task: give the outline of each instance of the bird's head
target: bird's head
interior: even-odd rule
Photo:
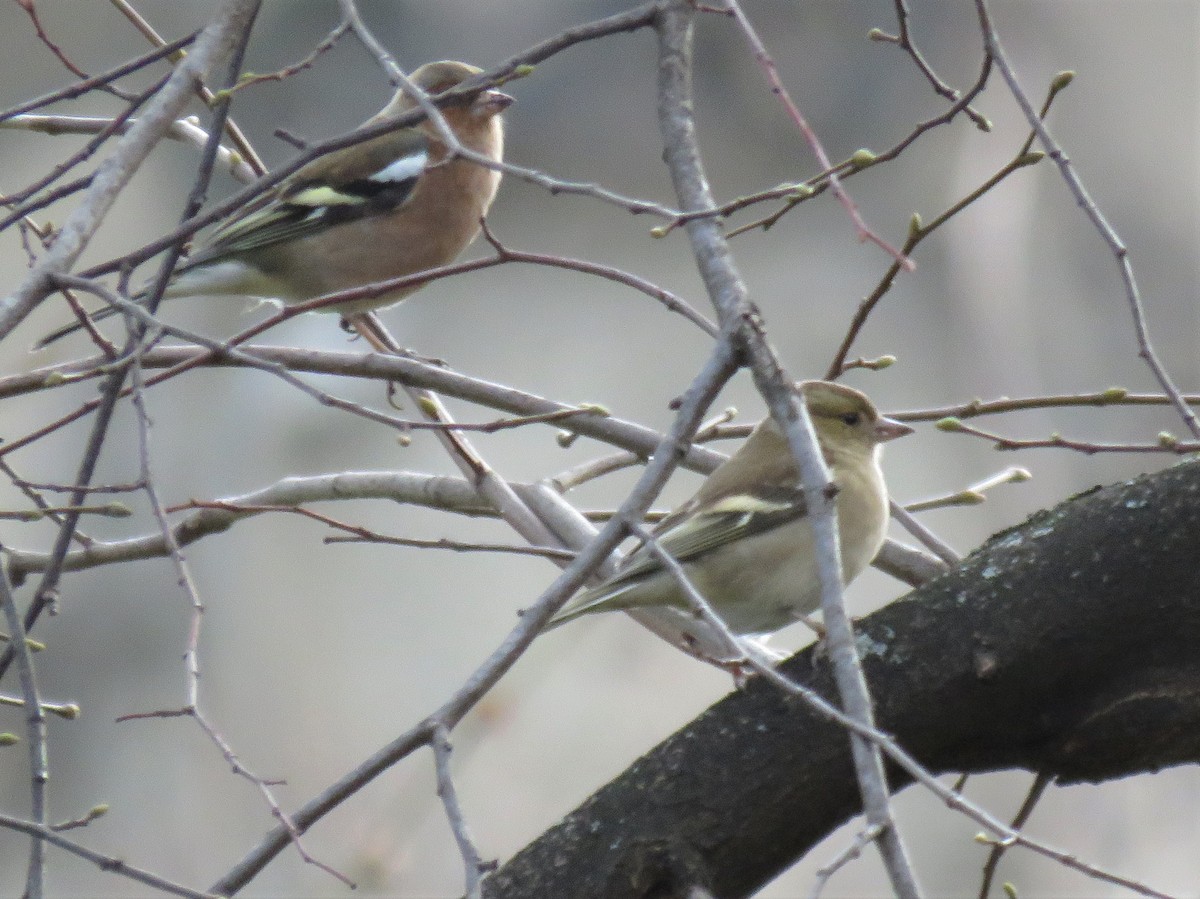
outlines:
[[[815,429],[825,450],[852,449],[871,452],[880,444],[911,433],[913,429],[906,424],[883,416],[868,397],[858,390],[836,383],[821,381],[805,381],[796,386],[804,398]]]
[[[480,68],[463,62],[445,60],[423,64],[410,75],[410,81],[428,95],[437,95],[460,85],[483,72]],[[498,115],[515,101],[511,96],[493,88],[479,92],[464,108],[472,115],[480,119],[488,119]],[[396,108],[392,114],[399,114],[415,108],[417,104],[400,91],[393,103]],[[447,107],[448,112],[456,107]]]

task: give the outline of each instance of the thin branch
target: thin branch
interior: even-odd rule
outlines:
[[[105,855],[85,847],[63,836],[51,828],[0,813],[0,827],[25,833],[37,839],[54,845],[94,865],[103,872],[116,873],[161,892],[190,899],[221,899],[220,894],[190,889],[131,864],[121,858]]]
[[[822,892],[835,873],[850,862],[860,857],[864,849],[877,840],[882,831],[878,826],[869,825],[856,835],[853,841],[840,852],[828,863],[816,871],[816,879],[809,899],[819,899]]]
[[[434,755],[438,793],[462,857],[465,873],[466,899],[481,899],[481,875],[495,867],[495,862],[484,862],[470,834],[454,785],[450,769],[450,758],[452,749],[449,739],[449,729],[444,725],[434,727],[430,743]]]
[[[121,77],[139,70],[190,45],[197,37],[198,32],[194,32],[170,43],[106,72],[81,81],[74,82],[66,87],[10,108],[0,113],[0,123],[19,115],[65,100],[74,99]]]
[[[256,11],[260,0],[223,0],[186,56],[148,107],[136,126],[120,139],[112,155],[99,166],[83,201],[69,216],[52,246],[13,293],[0,300],[0,339],[6,338],[51,289],[51,277],[69,270],[89,243],[119,194],[188,101],[194,83],[205,76],[210,68],[230,53]]]
[[[959,102],[962,98],[962,93],[946,84],[936,73],[912,40],[911,29],[912,14],[907,0],[894,0],[899,31],[898,35],[888,35],[874,28],[870,34],[872,40],[896,44],[911,58],[918,69],[938,95],[952,102]],[[988,119],[968,104],[963,110],[981,132],[991,132],[992,124]]]
[[[243,73],[237,84],[225,89],[229,93],[233,93],[253,85],[268,81],[282,81],[313,66],[318,59],[327,52],[346,34],[350,27],[350,23],[343,19],[326,37],[316,45],[312,51],[300,60],[271,73]]]
[[[431,740],[436,727],[454,728],[517,660],[553,614],[607,559],[625,535],[624,521],[637,519],[650,505],[677,464],[690,434],[700,425],[705,410],[735,371],[732,349],[722,340],[681,400],[675,422],[660,443],[637,484],[624,501],[617,516],[588,543],[522,618],[517,626],[441,708],[370,757],[295,813],[294,819],[300,828],[307,828],[384,771]],[[277,828],[213,886],[214,893],[230,894],[246,884],[286,846],[286,833]],[[645,615],[637,618],[652,623]]]
[[[828,646],[842,700],[851,717],[871,729],[873,720],[870,699],[853,642],[853,632],[842,601],[841,573],[836,532],[836,511],[825,490],[830,482],[806,411],[767,345],[721,230],[713,219],[696,219],[686,224],[696,262],[724,328],[738,328],[739,348],[748,355],[757,387],[788,438],[792,453],[796,457],[809,503],[820,580],[823,618],[828,631]],[[685,0],[664,1],[656,24],[659,34],[659,117],[665,145],[664,156],[683,210],[711,209],[714,205],[699,155],[692,115],[691,86],[691,44],[693,9]],[[905,899],[919,895],[916,879],[893,820],[880,747],[852,733],[850,742],[868,821],[884,829],[878,844],[894,890]]]
[[[958,491],[935,498],[907,503],[904,507],[905,511],[913,513],[939,508],[980,505],[986,501],[986,493],[994,488],[1007,484],[1027,482],[1032,478],[1032,474],[1025,468],[1011,466],[999,472]]]
[[[1057,166],[1068,188],[1111,251],[1119,269],[1134,327],[1139,356],[1143,359],[1192,435],[1200,441],[1200,420],[1185,401],[1151,344],[1148,327],[1128,249],[1091,197],[1061,146],[1052,136],[1019,83],[992,23],[986,0],[976,0],[976,8],[988,53],[994,60],[1011,92],[1048,154]]]
[[[5,566],[0,565],[0,609],[9,630],[9,644],[15,656],[26,716],[26,729],[31,787],[30,802],[32,823],[41,828],[47,827],[46,787],[49,777],[49,767],[47,743],[47,721],[43,704],[40,699],[30,647]],[[43,899],[46,858],[45,842],[36,835],[31,841],[26,878],[25,896],[29,899]]]
[[[947,565],[952,567],[957,565],[962,556],[941,539],[922,523],[906,508],[891,499],[890,504],[890,514],[910,533]]]
[[[1067,449],[1089,455],[1104,453],[1167,453],[1178,455],[1200,452],[1200,441],[1182,441],[1167,432],[1161,432],[1154,443],[1102,443],[1065,438],[1056,433],[1047,438],[1020,439],[1008,437],[968,425],[955,418],[944,418],[937,423],[938,429],[946,432],[961,433],[991,441],[997,450],[1008,451],[1048,448]]]
[[[1010,824],[1014,830],[1022,829],[1032,814],[1045,791],[1055,780],[1054,776],[1037,773],[1020,808]],[[997,869],[1010,844],[1005,841],[995,841],[983,866],[979,895],[979,899],[987,899]]]
[[[226,119],[223,124],[223,130],[244,160],[256,174],[262,175],[268,170],[238,125],[231,119]],[[149,42],[157,48],[165,47],[167,43],[141,14],[126,0],[109,0],[122,13]],[[215,94],[200,81],[197,81],[196,94],[208,108],[216,105],[218,99]],[[180,57],[172,56],[172,61],[177,62]]]
[[[1091,393],[1048,395],[1020,398],[1003,398],[987,401],[976,399],[956,405],[892,412],[888,416],[907,421],[937,421],[947,418],[969,419],[980,416],[1035,409],[1085,407],[1161,406],[1173,404],[1173,399],[1163,394],[1136,394],[1119,387],[1114,387]],[[1190,405],[1200,405],[1200,394],[1186,394],[1181,398]]]
[[[16,116],[0,122],[0,128],[21,129],[53,135],[98,133],[109,127],[114,120],[106,117],[96,117],[29,114]],[[175,121],[163,137],[201,148],[207,143],[208,133],[200,127],[196,117],[190,116]],[[249,183],[258,177],[250,165],[238,154],[222,145],[218,151],[218,162],[222,170],[241,183]],[[126,134],[136,119],[132,119],[119,124],[115,133]],[[0,221],[0,231],[5,227],[5,223]]]
[[[914,251],[921,241],[1018,170],[1038,162],[1043,156],[1023,150],[980,186],[947,209],[928,224],[923,224],[919,215],[914,214],[910,222],[909,233],[902,250],[906,256]],[[847,367],[847,357],[853,344],[871,314],[885,294],[890,290],[901,269],[899,264],[893,262],[872,292],[859,305],[843,338],[826,372],[826,379],[834,379],[840,376]]]
[[[779,75],[774,61],[737,0],[725,0],[733,17],[738,23],[752,49],[755,57],[763,68],[774,94],[778,97],[792,119],[801,132],[818,162],[829,172],[828,183],[854,225],[860,242],[867,241],[874,243],[890,255],[906,271],[915,270],[915,264],[901,251],[894,248],[867,226],[856,205],[843,188],[818,137],[790,96]]]

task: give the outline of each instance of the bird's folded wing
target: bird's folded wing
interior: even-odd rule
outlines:
[[[756,494],[740,493],[729,495],[686,517],[656,536],[659,547],[679,562],[688,562],[716,549],[770,530],[803,517],[808,510],[803,490],[785,487]],[[646,545],[631,553],[627,563],[608,584],[613,585],[639,578],[663,568],[656,556]]]
[[[302,169],[276,193],[220,226],[210,237],[207,243],[185,266],[189,268],[233,255],[302,238],[350,220],[394,210],[408,199],[428,160],[428,142],[422,131],[411,129],[370,141],[355,158],[353,165],[347,165],[338,153],[331,154],[329,164],[311,170]]]

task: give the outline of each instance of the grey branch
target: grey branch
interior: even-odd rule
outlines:
[[[881,727],[934,774],[1018,768],[1054,775],[1062,783],[1103,781],[1200,760],[1200,568],[1195,563],[1195,535],[1200,529],[1200,461],[1083,494],[996,536],[952,571],[860,622],[860,644]],[[623,897],[671,895],[671,883],[703,883],[718,897],[750,896],[862,808],[843,728],[766,683],[755,682],[722,701],[652,751],[527,847],[484,883],[487,899],[564,895]],[[827,663],[806,650],[783,664],[783,672],[830,698],[836,697]],[[1162,894],[1043,847],[1040,851],[1081,872],[1079,891],[1087,892],[1089,875],[1149,896]],[[907,786],[911,777],[892,767],[888,780],[895,790]]]

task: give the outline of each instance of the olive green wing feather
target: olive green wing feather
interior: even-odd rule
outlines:
[[[681,563],[693,561],[708,553],[733,543],[774,529],[807,515],[807,502],[800,488],[781,488],[726,496],[690,513],[687,509],[677,520],[668,519],[655,538],[662,550]],[[558,612],[548,625],[555,626],[589,612],[624,607],[618,599],[645,579],[664,570],[656,554],[647,546],[643,545],[630,554],[620,570],[609,580],[584,592]],[[639,603],[631,601],[627,607],[636,607]]]

